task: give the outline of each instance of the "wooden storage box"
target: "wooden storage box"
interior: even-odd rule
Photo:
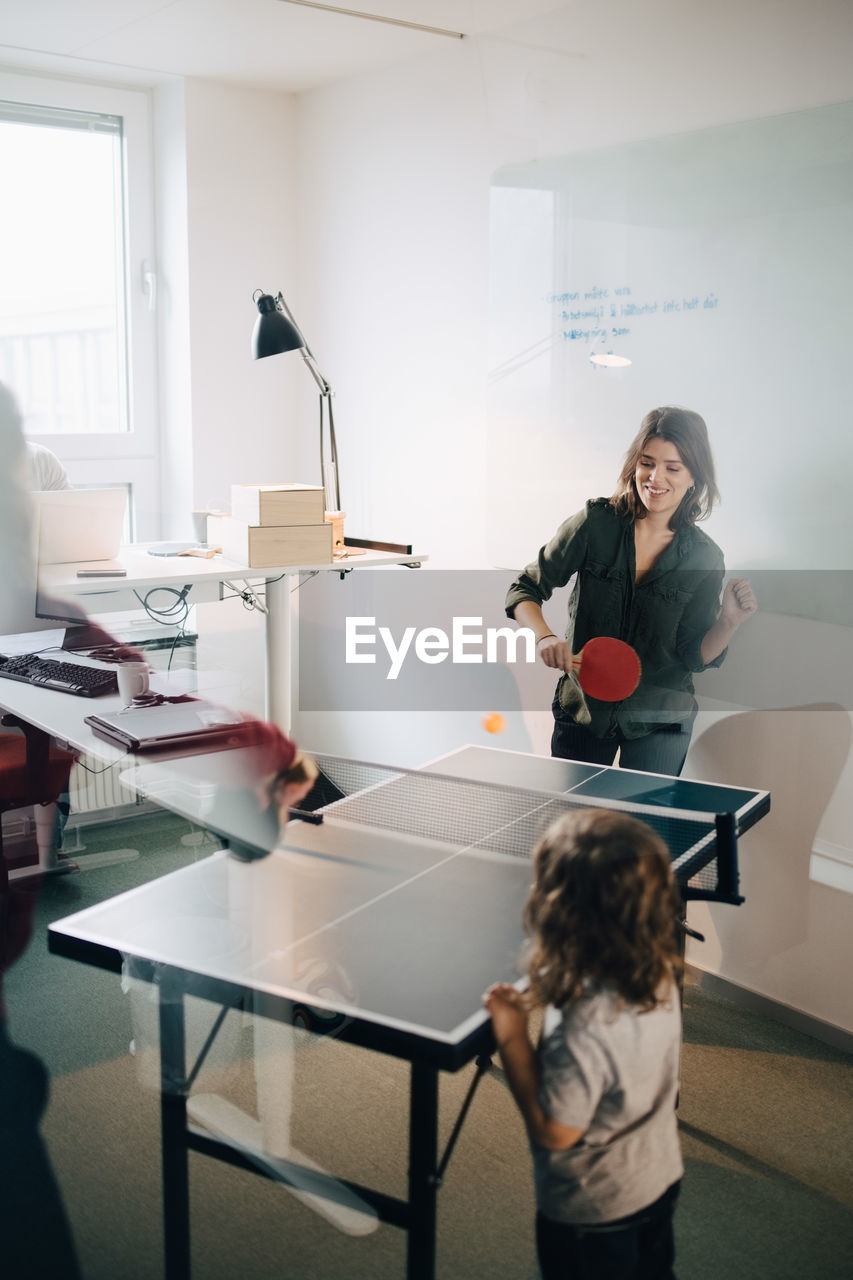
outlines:
[[[323,487],[284,483],[271,485],[231,485],[232,516],[251,526],[298,526],[323,524],[325,517],[325,501]]]
[[[221,548],[224,557],[251,568],[266,568],[329,563],[333,560],[333,532],[331,523],[322,523],[314,525],[266,526],[251,525],[235,517],[209,516],[208,521],[208,546]]]

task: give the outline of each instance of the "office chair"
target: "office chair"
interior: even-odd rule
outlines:
[[[21,734],[0,734],[0,817],[7,811],[31,805],[40,806],[53,804],[68,788],[68,782],[74,756],[53,743],[48,734],[8,714],[0,719],[0,724],[21,729]],[[3,849],[2,828],[0,823],[0,892],[8,886],[8,866]],[[39,846],[39,870],[48,869],[45,854],[50,852],[44,833],[46,825],[37,823],[37,829],[41,827]]]

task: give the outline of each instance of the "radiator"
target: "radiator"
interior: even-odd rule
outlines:
[[[137,807],[141,802],[135,793],[121,783],[120,776],[123,766],[120,762],[106,769],[103,762],[89,756],[81,756],[72,768],[69,783],[70,805],[70,819],[72,823],[76,815],[104,819],[111,819],[130,806]]]
[[[103,762],[83,755],[72,767],[69,782],[70,811],[66,825],[66,838],[63,842],[67,850],[73,829],[95,823],[112,821],[128,815],[129,811],[138,812],[145,802],[120,782],[121,763],[105,769]],[[33,806],[22,806],[2,815],[3,838],[9,863],[15,867],[22,859],[26,862],[38,862],[38,854],[35,842],[35,815]]]

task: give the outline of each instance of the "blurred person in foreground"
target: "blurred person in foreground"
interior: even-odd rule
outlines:
[[[77,1280],[80,1274],[69,1224],[39,1127],[48,1100],[49,1076],[44,1064],[31,1052],[15,1044],[9,1033],[2,991],[3,975],[24,952],[31,938],[38,883],[35,878],[10,881],[5,863],[0,864],[0,1241],[0,1262],[4,1274],[19,1280]],[[6,635],[34,629],[36,570],[31,532],[29,455],[22,435],[20,415],[13,395],[0,383],[0,454],[5,462],[0,472],[0,559],[4,569],[0,595],[0,634]]]
[[[79,1280],[80,1272],[69,1222],[39,1127],[49,1099],[49,1073],[36,1055],[14,1043],[8,1027],[2,987],[4,973],[20,958],[31,940],[39,877],[10,881],[5,861],[0,856],[0,1269],[13,1280]],[[0,558],[4,571],[0,592],[0,636],[17,635],[45,625],[35,618],[37,575],[32,527],[30,456],[25,443],[19,409],[12,393],[0,382],[0,454],[5,462],[0,472]],[[297,806],[311,788],[318,770],[277,727],[244,717],[251,747],[229,773],[228,785],[218,788],[222,809],[232,822],[260,811],[273,819],[261,828],[271,837],[264,851],[270,852],[291,807]],[[93,642],[112,646],[117,657],[138,660],[143,656],[135,650],[115,644],[107,632],[92,627]],[[79,621],[88,622],[81,611]]]

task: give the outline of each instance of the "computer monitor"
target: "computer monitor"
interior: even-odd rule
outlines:
[[[104,633],[89,622],[85,611],[74,599],[64,599],[44,589],[39,580],[39,551],[40,537],[39,504],[22,493],[15,510],[0,514],[0,562],[4,566],[0,587],[0,637],[16,637],[0,643],[0,652],[21,652],[23,646],[27,652],[38,652],[47,644],[69,648],[87,648],[104,641]],[[47,495],[39,493],[36,497],[86,497],[95,491],[57,491]],[[126,496],[125,490],[117,490],[120,500],[123,513]],[[52,640],[37,634],[49,631],[56,633]],[[114,513],[120,505],[112,498],[110,508]],[[96,519],[91,502],[89,497],[90,519]],[[78,504],[75,510],[79,512],[84,504]],[[115,537],[113,529],[109,546]]]
[[[116,556],[121,540],[127,508],[127,490],[122,488],[37,491],[33,493],[34,513],[38,542],[38,565],[109,560]]]

